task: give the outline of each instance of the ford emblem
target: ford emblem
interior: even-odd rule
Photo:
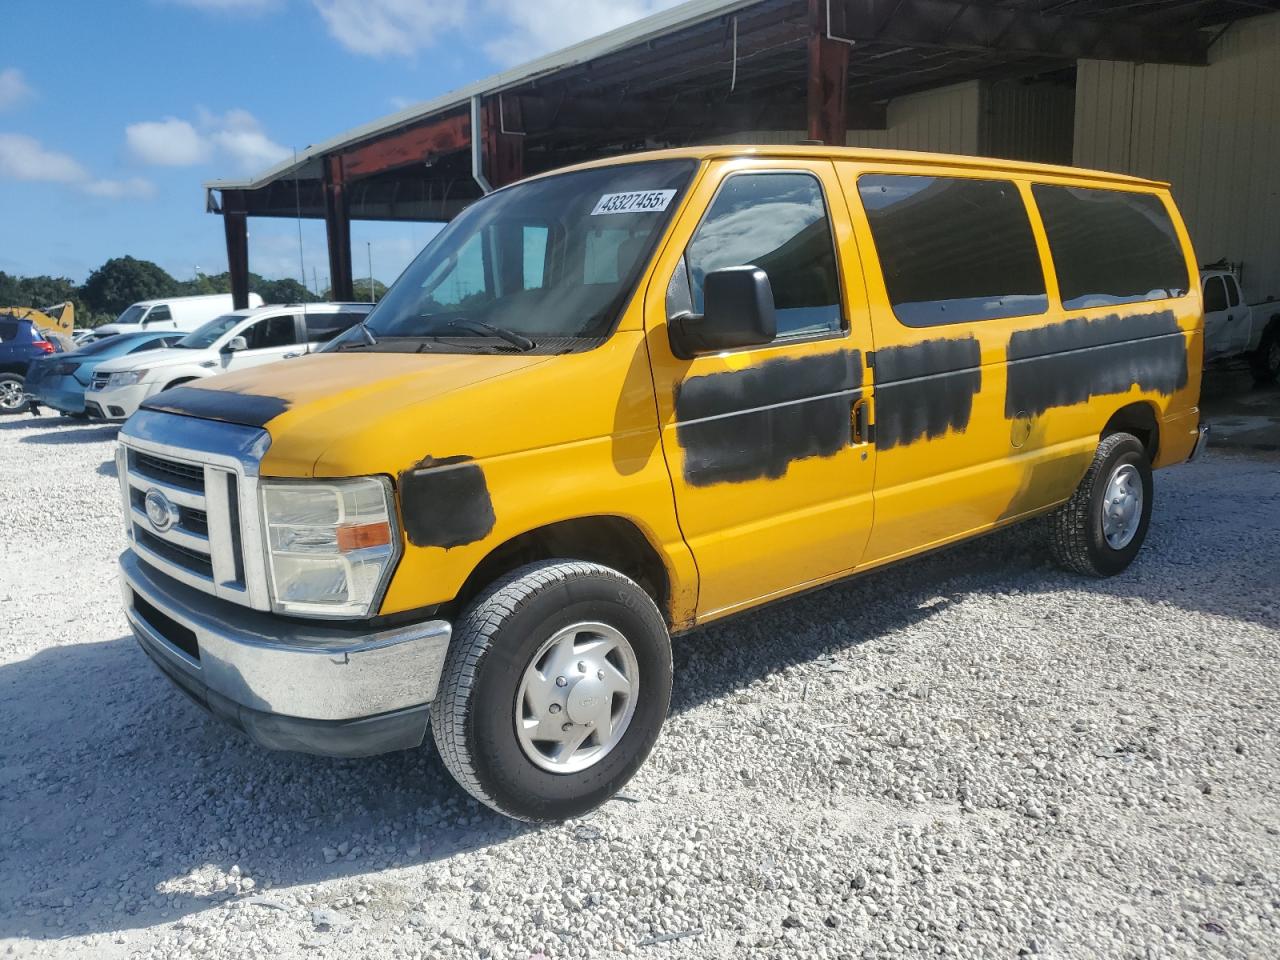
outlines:
[[[178,510],[160,489],[152,488],[145,493],[144,504],[147,517],[153,529],[158,533],[163,533],[175,525],[178,520]]]

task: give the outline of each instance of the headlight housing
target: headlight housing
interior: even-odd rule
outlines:
[[[399,545],[391,485],[387,478],[367,477],[341,480],[263,481],[259,482],[272,607],[278,613],[309,616],[361,618],[371,614],[396,561]]]
[[[140,370],[133,370],[111,373],[108,380],[108,387],[114,388],[133,385],[142,382],[148,372],[145,368]]]

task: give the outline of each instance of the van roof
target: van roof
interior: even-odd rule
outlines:
[[[176,296],[172,297],[166,297],[137,301],[132,306],[151,306],[181,302],[231,298],[232,293],[215,293],[213,294]]]
[[[742,144],[689,147],[631,153],[557,169],[545,175],[644,160],[687,158],[702,160],[733,159],[743,157],[759,157],[844,160],[892,165],[935,165],[1018,174],[1049,175],[1124,185],[1166,189],[1169,183],[1122,174],[1068,166],[1036,163],[977,156],[912,151],[813,145],[758,145]]]

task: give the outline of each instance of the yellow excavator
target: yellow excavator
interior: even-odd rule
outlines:
[[[64,350],[74,349],[74,344],[72,339],[75,327],[75,311],[73,303],[65,301],[61,303],[39,309],[28,307],[0,307],[0,317],[6,316],[21,320],[30,320],[36,327],[45,332],[56,335],[63,344]]]

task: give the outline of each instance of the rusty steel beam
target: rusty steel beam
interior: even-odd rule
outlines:
[[[470,142],[470,118],[465,112],[422,122],[352,148],[342,154],[343,169],[348,181],[411,165],[431,162],[441,156],[468,149]]]
[[[846,109],[849,61],[849,43],[833,38],[827,18],[828,3],[824,0],[809,0],[809,14],[807,100],[808,138],[825,144],[842,146],[846,144],[847,118]]]
[[[1112,16],[1087,17],[1039,12],[1030,6],[978,0],[831,0],[832,32],[860,44],[896,44],[904,46],[999,54],[1025,54],[1060,60],[1092,59],[1196,65],[1205,65],[1211,37],[1193,26],[1159,25]]]
[[[222,191],[221,199],[228,267],[234,310],[247,309],[249,305],[248,268],[248,242],[246,201],[243,191]]]
[[[325,158],[324,187],[326,234],[329,260],[331,296],[335,300],[354,300],[351,253],[350,220],[346,178],[342,155],[332,155]]]
[[[525,137],[522,124],[522,113],[519,98],[505,98],[501,95],[487,99],[482,106],[482,149],[484,172],[490,185],[494,190],[524,178],[524,145]]]

